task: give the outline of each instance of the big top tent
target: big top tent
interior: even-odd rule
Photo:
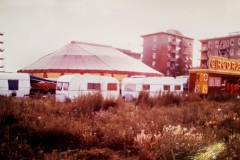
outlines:
[[[128,77],[134,75],[157,76],[163,76],[163,74],[146,65],[140,61],[131,57],[110,46],[81,42],[73,41],[71,43],[58,50],[43,57],[26,67],[17,72],[31,73],[30,74],[44,78],[57,78],[62,75],[69,74],[77,74],[75,73],[84,74],[91,74],[106,75],[118,78],[120,80],[125,77]]]

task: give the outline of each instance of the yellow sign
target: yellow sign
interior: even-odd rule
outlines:
[[[203,94],[207,94],[208,92],[208,85],[202,85],[202,92]]]
[[[209,69],[219,70],[228,71],[240,71],[240,61],[238,60],[230,59],[221,57],[209,56]]]
[[[196,76],[195,88],[195,92],[201,94],[207,94],[208,92],[208,78],[209,80],[208,76],[208,73],[197,73]]]

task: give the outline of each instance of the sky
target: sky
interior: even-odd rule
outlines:
[[[240,31],[240,12],[239,8],[240,4],[240,0],[40,0],[0,0],[0,32],[5,34],[0,40],[5,42],[1,47],[5,50],[0,56],[4,56],[5,60],[0,62],[5,64],[4,70],[8,72],[15,72],[33,63],[42,57],[55,51],[63,47],[68,44],[73,40],[77,41],[109,45],[115,47],[132,50],[134,52],[143,52],[142,46],[143,42],[142,35],[158,32],[163,32],[169,29],[174,29],[179,31],[185,36],[195,39],[194,48],[194,63],[197,64],[198,60],[200,46],[197,40],[201,39],[225,36],[232,32],[236,32]]]

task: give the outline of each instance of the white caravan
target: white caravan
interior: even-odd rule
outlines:
[[[0,73],[0,96],[8,96],[21,97],[28,96],[30,92],[30,75],[26,73],[9,73],[4,72]]]
[[[77,74],[79,75],[64,75],[59,77],[57,81],[56,94],[56,101],[59,102],[63,102],[67,100],[67,99],[72,100],[82,95],[90,94],[94,93],[98,93],[102,94],[103,98],[115,98],[115,99],[119,97],[119,82],[116,78],[112,77],[105,76],[89,75],[81,75]]]
[[[124,78],[122,81],[122,96],[126,101],[130,101],[138,98],[140,90],[141,91],[145,91],[149,92],[149,96],[152,97],[154,97],[160,94],[167,93],[165,92],[170,92],[178,94],[182,93],[183,90],[182,83],[176,80],[175,78],[171,77],[148,77],[134,78],[130,77],[132,78]]]
[[[143,85],[143,90],[145,90],[149,92],[149,96],[151,97],[155,97],[162,94],[171,92],[169,93],[179,94],[183,92],[183,90],[182,83],[174,78],[172,77],[147,77],[144,82]]]
[[[129,78],[125,78],[122,80],[121,91],[123,99],[125,99],[127,101],[131,101],[138,98],[140,90],[141,91],[143,87],[143,82],[145,81],[146,77],[127,77]]]

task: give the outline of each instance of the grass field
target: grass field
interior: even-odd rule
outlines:
[[[191,159],[196,160],[209,159],[240,159],[240,101],[233,98],[220,95],[214,95],[204,99],[199,98],[199,96],[193,94],[183,98],[169,94],[161,97],[149,98],[147,94],[141,93],[140,98],[133,102],[125,102],[121,99],[115,100],[111,99],[105,100],[99,94],[83,96],[77,99],[72,102],[60,103],[55,102],[54,98],[44,99],[34,99],[28,98],[22,99],[14,98],[0,97],[0,159],[59,159],[112,160],[124,159],[137,160],[148,160]]]

